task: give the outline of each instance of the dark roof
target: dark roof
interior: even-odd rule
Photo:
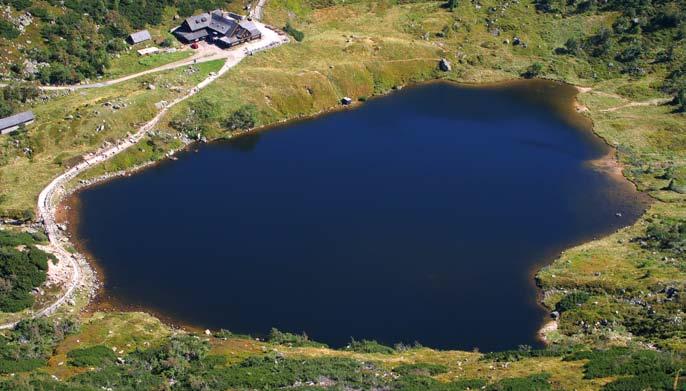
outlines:
[[[151,36],[148,30],[143,30],[131,34],[129,37],[130,41],[134,43],[139,43],[151,39]]]
[[[219,39],[217,40],[231,46],[235,44],[239,42],[239,41],[235,36],[227,37],[226,36]]]
[[[191,31],[195,31],[206,28],[210,25],[211,17],[209,13],[204,13],[199,15],[189,17],[185,21]]]
[[[250,32],[251,36],[255,37],[253,36],[261,35],[260,31],[257,27],[252,21],[242,20],[239,24],[241,27]]]
[[[205,37],[210,34],[209,33],[206,29],[201,29],[201,30],[190,32],[179,31],[179,30],[174,31],[174,34],[181,37],[187,41],[194,41]]]
[[[208,28],[213,30],[223,35],[232,35],[238,25],[238,23],[234,20],[223,16],[222,11],[213,11],[211,15],[211,20]]]
[[[33,113],[29,111],[20,113],[4,118],[0,119],[0,131],[2,131],[19,125],[28,123],[35,120],[35,117]]]

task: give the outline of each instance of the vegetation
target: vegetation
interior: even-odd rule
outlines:
[[[32,294],[33,289],[39,286],[45,281],[49,257],[46,253],[34,246],[44,241],[44,236],[39,234],[17,233],[6,231],[0,231],[0,311],[7,312],[16,312],[32,306],[34,301]]]
[[[25,346],[19,329],[7,334],[8,355],[0,363],[3,373],[42,368],[25,376],[2,378],[6,389],[175,388],[179,389],[324,388],[381,388],[394,390],[455,389],[675,389],[684,388],[683,355],[686,351],[683,320],[686,271],[683,252],[686,190],[684,88],[686,78],[683,1],[535,1],[535,9],[526,2],[481,1],[478,8],[471,2],[403,2],[269,0],[266,16],[273,26],[297,26],[307,40],[254,55],[205,90],[171,110],[169,117],[137,146],[85,174],[89,178],[163,158],[168,150],[180,148],[182,137],[214,139],[233,136],[234,131],[315,114],[337,106],[341,96],[371,97],[410,83],[438,78],[467,82],[491,82],[525,76],[556,79],[593,88],[578,96],[599,135],[616,148],[626,176],[655,200],[637,224],[569,250],[536,275],[548,308],[560,312],[558,329],[545,335],[552,346],[545,349],[521,349],[495,353],[441,352],[423,348],[395,349],[370,341],[352,341],[348,349],[330,350],[303,336],[274,331],[266,343],[222,333],[220,339],[201,336],[171,336],[159,324],[128,313],[91,321],[80,334],[61,339],[35,339]],[[0,111],[11,112],[29,108],[37,112],[39,121],[20,135],[3,137],[0,155],[0,209],[4,216],[30,217],[38,193],[53,176],[78,161],[81,155],[122,137],[156,113],[155,103],[172,100],[181,93],[166,87],[145,91],[146,83],[188,88],[219,65],[210,63],[196,74],[183,70],[143,78],[109,88],[59,95],[33,92],[0,100]],[[12,6],[50,10],[33,14],[42,20],[56,20],[46,31],[56,38],[72,19],[85,20],[84,33],[71,33],[76,43],[37,44],[24,53],[34,59],[57,48],[55,80],[73,80],[106,71],[122,48],[112,41],[138,26],[165,22],[164,6],[128,20],[127,11],[113,11],[105,1],[102,14],[66,3],[63,11],[42,0]],[[72,357],[87,357],[96,370],[67,365]],[[437,72],[438,59],[450,59],[452,72]],[[180,15],[191,14],[192,3],[174,2]],[[127,102],[121,110],[104,109],[104,102]],[[42,43],[41,30],[27,37]],[[93,33],[93,43],[80,42]],[[93,132],[104,121],[105,131]],[[51,80],[53,69],[41,76]],[[96,56],[79,57],[86,50]],[[22,66],[13,66],[17,76]]]
[[[300,42],[304,40],[305,34],[301,31],[292,26],[290,22],[287,22],[284,28],[284,31],[293,37],[296,41]]]
[[[571,310],[588,301],[590,295],[585,292],[574,292],[564,296],[556,305],[556,310],[560,312]]]
[[[92,347],[72,350],[67,355],[70,365],[81,367],[86,367],[103,366],[107,364],[112,364],[116,359],[116,355],[112,349],[102,345],[98,345]]]
[[[257,123],[257,109],[255,105],[244,105],[234,112],[225,120],[224,126],[229,130],[235,131],[236,130],[247,130],[251,129],[255,127]]]
[[[12,24],[7,21],[3,20],[0,20],[0,37],[2,37],[8,39],[16,39],[19,35],[20,34],[19,30],[15,28]]]
[[[326,345],[310,340],[308,336],[304,333],[300,335],[290,333],[282,332],[275,328],[272,328],[270,332],[267,340],[272,343],[280,345],[295,347],[326,347]]]
[[[18,11],[29,10],[38,20],[34,21],[36,27],[30,26],[30,31],[25,34],[20,32],[12,23],[4,20],[0,21],[0,37],[12,41],[23,35],[35,35],[30,38],[43,44],[34,44],[21,52],[13,70],[14,76],[31,80],[37,80],[45,84],[72,84],[88,79],[104,76],[116,58],[125,53],[128,47],[123,41],[130,33],[143,28],[157,26],[165,22],[165,10],[172,6],[180,16],[189,16],[198,10],[206,10],[224,7],[231,1],[213,0],[150,0],[133,2],[74,0],[63,2],[50,0],[46,1],[4,1]],[[24,58],[42,65],[34,71],[17,64],[22,64]]]
[[[346,346],[345,350],[361,353],[371,353],[392,354],[396,351],[393,348],[383,345],[374,340],[364,340],[358,341],[353,338],[350,343]]]

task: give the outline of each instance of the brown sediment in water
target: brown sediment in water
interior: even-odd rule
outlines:
[[[561,82],[542,80],[513,80],[484,84],[465,84],[442,80],[435,80],[413,84],[402,88],[411,88],[420,87],[429,83],[449,83],[461,88],[497,89],[516,88],[527,88],[534,92],[530,98],[538,104],[542,104],[559,114],[562,119],[580,131],[585,132],[597,143],[607,147],[607,153],[601,157],[587,162],[588,166],[605,174],[626,186],[626,196],[646,198],[646,206],[649,198],[642,193],[629,192],[628,189],[635,190],[635,186],[623,175],[623,168],[617,159],[616,150],[595,132],[593,121],[583,113],[591,111],[577,101],[577,94],[591,90]],[[130,311],[141,311],[149,313],[170,325],[194,331],[201,331],[199,326],[181,323],[173,315],[165,314],[151,307],[131,305],[107,294],[101,283],[98,294],[84,311],[88,313],[99,311],[109,312]],[[103,281],[107,277],[104,269],[87,250],[87,243],[82,243],[74,234],[78,229],[80,204],[77,190],[66,198],[58,210],[60,221],[68,221],[70,241],[80,253],[84,255]],[[313,115],[289,119],[248,131],[240,133],[234,137],[254,136],[265,130],[277,130],[285,125],[314,119],[338,111],[360,108],[361,102],[345,107],[337,105]],[[561,249],[550,253],[532,267],[530,281],[532,285],[536,286],[535,278],[541,268],[550,264],[560,255]],[[541,321],[542,327],[536,333],[542,342],[547,343],[545,333],[555,330],[557,323],[548,319],[546,315]],[[578,240],[566,246],[568,248],[614,233],[605,232]],[[82,188],[98,185],[122,175],[117,174],[95,179]],[[538,294],[530,299],[547,312],[542,303],[543,293],[542,289],[537,289]],[[164,162],[165,160],[146,164],[126,171],[124,175]],[[549,93],[550,88],[556,88],[556,94]],[[625,193],[623,187],[620,192]]]

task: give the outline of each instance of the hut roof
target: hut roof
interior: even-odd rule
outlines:
[[[204,13],[202,14],[193,16],[186,18],[185,22],[190,30],[194,32],[198,30],[206,28],[210,25],[211,17],[209,13]]]
[[[211,19],[210,23],[208,27],[209,28],[223,35],[232,35],[238,24],[236,21],[230,18],[224,17],[221,11],[213,11],[211,15]]]
[[[35,120],[35,115],[30,111],[20,113],[4,118],[0,119],[0,131],[3,131]]]
[[[141,30],[130,35],[129,38],[134,44],[149,40],[151,39],[151,36],[148,30]]]
[[[248,31],[251,35],[252,36],[256,36],[261,34],[260,30],[257,27],[252,21],[243,20],[239,22],[239,25],[244,29]]]

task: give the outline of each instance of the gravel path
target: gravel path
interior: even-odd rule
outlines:
[[[56,208],[60,200],[66,193],[65,187],[68,183],[82,172],[93,166],[108,160],[139,142],[145,135],[155,127],[171,108],[196,94],[219,78],[240,62],[244,58],[253,53],[275,47],[288,42],[288,38],[283,37],[261,23],[256,23],[262,34],[262,39],[241,46],[223,53],[226,62],[218,72],[212,74],[193,88],[185,95],[176,99],[164,108],[151,120],[142,126],[132,135],[113,146],[84,158],[84,161],[73,167],[53,180],[40,194],[38,200],[38,218],[42,219],[49,242],[47,249],[57,257],[59,263],[65,262],[73,272],[63,294],[51,304],[43,309],[31,315],[32,318],[50,315],[56,312],[62,305],[71,300],[79,287],[89,289],[85,276],[92,273],[84,257],[79,254],[72,254],[67,250],[69,243],[62,234],[55,218]],[[12,328],[18,322],[13,322],[0,325],[0,329]],[[137,77],[133,74],[130,78]]]

